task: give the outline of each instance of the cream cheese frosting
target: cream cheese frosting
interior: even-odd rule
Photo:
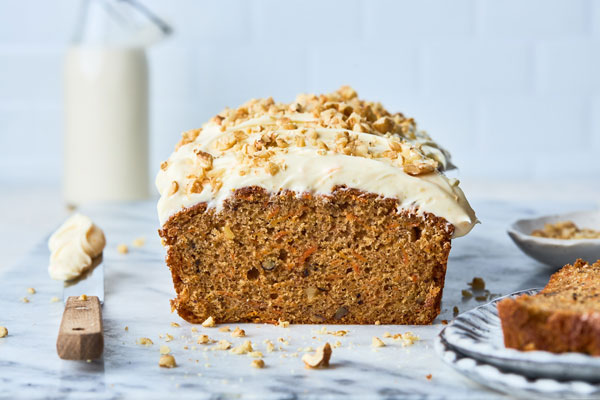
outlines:
[[[477,220],[456,180],[447,178],[442,172],[450,163],[449,154],[435,143],[426,133],[417,130],[413,121],[398,114],[391,115],[374,103],[357,103],[355,93],[349,97],[349,107],[365,114],[364,109],[372,104],[376,115],[366,118],[361,118],[345,109],[347,102],[337,101],[337,116],[329,117],[326,110],[310,110],[311,99],[307,100],[301,95],[293,105],[278,106],[275,112],[258,112],[233,121],[231,109],[213,119],[200,130],[187,132],[174,153],[162,165],[156,179],[156,185],[161,196],[157,206],[161,225],[180,210],[204,202],[220,211],[226,199],[237,189],[252,186],[261,187],[272,193],[289,190],[299,193],[308,192],[327,196],[337,185],[356,189],[399,200],[398,210],[413,210],[418,213],[428,212],[443,218],[454,226],[454,237],[463,236],[471,230]],[[257,100],[245,107],[252,109]]]
[[[101,254],[106,244],[104,233],[98,226],[94,224],[90,218],[81,214],[75,214],[69,218],[53,233],[48,242],[48,246],[51,252],[48,271],[52,279],[65,281],[77,278],[91,266],[93,259]]]

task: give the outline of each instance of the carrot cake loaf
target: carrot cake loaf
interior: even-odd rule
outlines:
[[[292,104],[275,103],[272,98],[250,101],[236,109],[226,109],[200,128],[185,132],[172,155],[162,164],[155,183],[161,195],[158,206],[162,238],[177,295],[171,305],[187,322],[199,323],[211,316],[219,322],[275,322],[279,320],[295,323],[430,324],[439,313],[451,238],[466,235],[477,221],[456,180],[447,178],[442,172],[450,166],[449,154],[416,127],[414,120],[399,113],[391,114],[378,103],[362,101],[351,87],[344,87],[327,95],[299,95]]]
[[[498,303],[498,311],[501,322],[506,347],[522,350],[543,350],[557,353],[568,352],[579,352],[600,356],[600,259],[592,266],[579,258],[573,265],[567,265],[552,275],[544,289],[534,296],[524,295],[514,299],[504,299]]]

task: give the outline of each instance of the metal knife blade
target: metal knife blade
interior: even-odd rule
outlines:
[[[77,278],[64,283],[63,294],[63,302],[66,304],[69,297],[72,296],[78,297],[84,294],[88,296],[97,296],[102,306],[104,299],[104,267],[103,258],[102,254],[93,260],[92,265],[84,274]]]

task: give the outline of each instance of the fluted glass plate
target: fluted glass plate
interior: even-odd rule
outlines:
[[[530,289],[505,296],[461,314],[439,333],[439,337],[447,344],[449,348],[471,358],[493,366],[531,378],[547,378],[565,381],[574,380],[580,380],[590,382],[600,382],[600,358],[580,353],[563,353],[559,354],[543,351],[521,351],[504,347],[502,331],[496,305],[501,300],[508,297],[517,297],[523,294],[536,294],[540,289]]]

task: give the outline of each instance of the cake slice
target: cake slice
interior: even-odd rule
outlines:
[[[174,153],[161,166],[156,183],[161,196],[158,205],[161,228],[159,232],[167,249],[166,261],[171,271],[177,297],[172,302],[173,308],[187,321],[198,323],[210,316],[220,322],[239,322],[350,323],[429,324],[439,313],[451,238],[466,234],[477,221],[455,179],[448,179],[442,172],[449,164],[449,155],[409,118],[386,111],[380,104],[360,100],[351,88],[344,87],[328,95],[300,95],[292,104],[276,103],[271,99],[253,100],[234,110],[226,109],[199,129],[185,132]]]
[[[543,350],[557,353],[568,352],[579,352],[594,355],[600,355],[600,260],[591,265],[579,259],[572,265],[567,265],[552,275],[547,285],[537,294],[532,296],[524,295],[514,299],[504,299],[497,304],[506,347],[522,350]]]

